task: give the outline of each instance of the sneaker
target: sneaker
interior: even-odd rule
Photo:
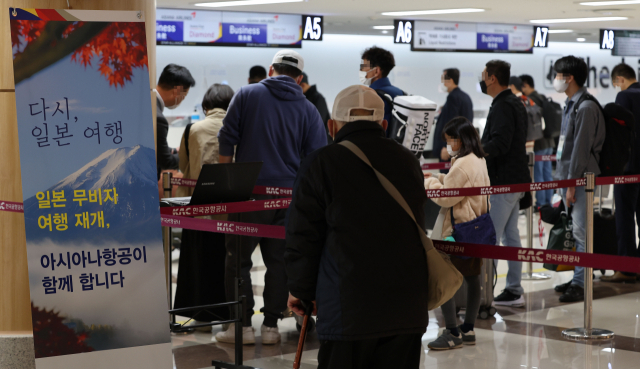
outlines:
[[[281,336],[277,327],[270,327],[266,326],[263,324],[261,328],[262,342],[262,344],[267,345],[272,345],[276,344],[281,341]]]
[[[452,335],[450,330],[445,329],[441,335],[434,341],[428,344],[428,348],[435,350],[447,350],[459,348],[463,347],[463,340],[461,336],[457,336]]]
[[[218,332],[215,337],[218,342],[228,343],[235,344],[235,323],[232,323],[227,330],[222,332]],[[255,344],[255,335],[253,327],[243,327],[242,332],[243,330],[243,344],[248,345]]]
[[[473,330],[469,331],[466,333],[463,332],[460,327],[458,327],[458,331],[459,331],[462,337],[463,344],[466,345],[475,345],[476,343],[476,338],[475,333]]]
[[[554,289],[556,292],[565,293],[571,285],[572,281],[571,279],[569,282],[555,286]]]
[[[525,305],[525,301],[523,296],[514,294],[507,290],[503,290],[501,294],[494,299],[494,305],[500,306],[521,307]]]
[[[583,288],[576,285],[571,285],[564,294],[559,297],[559,301],[565,303],[577,302],[585,300],[584,299],[584,290]]]

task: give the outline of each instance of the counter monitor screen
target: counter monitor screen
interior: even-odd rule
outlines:
[[[612,56],[640,56],[640,31],[628,30],[615,30],[614,44],[612,50]]]
[[[421,21],[414,21],[412,50],[416,51],[475,52],[529,53],[533,53],[534,31],[534,26],[519,25],[468,23]]]
[[[286,14],[252,13],[217,11],[209,11],[174,9],[157,9],[156,38],[158,45],[226,46],[248,46],[300,48],[302,39],[302,15]]]

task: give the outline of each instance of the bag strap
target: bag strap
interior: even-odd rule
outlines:
[[[376,169],[372,165],[367,157],[357,145],[349,141],[343,141],[338,144],[345,147],[357,156],[373,170],[376,176],[386,191],[392,196],[411,218],[414,222],[419,231],[419,233],[421,240],[426,252],[427,252],[434,248],[432,241],[427,236],[425,232],[417,222],[411,209],[406,201],[394,185],[382,174]]]
[[[186,127],[184,132],[185,146],[187,157],[188,159],[189,157],[189,140],[190,130],[193,124],[194,123],[189,123]]]

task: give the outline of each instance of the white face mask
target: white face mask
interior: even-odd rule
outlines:
[[[553,84],[555,90],[560,93],[564,93],[567,89],[569,85],[564,79],[554,79]]]
[[[451,145],[447,145],[447,151],[450,156],[453,157],[457,156],[459,152],[459,150],[453,151]]]
[[[374,69],[370,69],[369,71],[359,71],[359,75],[360,83],[366,86],[370,86],[370,85],[372,81],[371,81],[373,77],[369,78],[367,78],[367,74]]]
[[[621,86],[617,85],[612,86],[614,87],[614,89],[616,92],[617,93],[621,92],[622,90]]]
[[[442,81],[439,85],[438,89],[440,93],[448,93],[448,89],[444,83]]]

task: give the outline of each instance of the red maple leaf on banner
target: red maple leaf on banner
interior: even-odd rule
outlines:
[[[94,37],[76,49],[72,55],[72,60],[86,67],[93,66],[91,62],[95,56],[99,57],[98,71],[105,77],[111,86],[123,87],[127,81],[131,81],[133,73],[133,68],[143,68],[148,67],[148,58],[146,52],[145,24],[141,22],[115,22],[110,24]],[[14,49],[14,57],[26,51],[42,34],[47,23],[46,21],[37,21],[20,20],[11,22],[12,34],[12,45]],[[52,41],[51,46],[55,46],[56,42],[62,42],[74,33],[82,30],[86,22],[72,22],[62,33],[60,39]]]

